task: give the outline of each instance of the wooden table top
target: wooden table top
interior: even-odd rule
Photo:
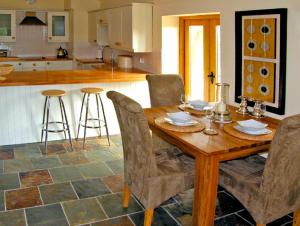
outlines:
[[[212,127],[218,130],[218,135],[210,136],[206,135],[202,132],[188,133],[175,132],[157,127],[157,126],[154,122],[155,118],[165,116],[167,112],[175,112],[180,111],[177,107],[173,106],[174,107],[166,107],[152,108],[144,109],[145,114],[149,123],[151,129],[160,134],[160,136],[165,137],[168,141],[168,139],[172,139],[172,143],[178,144],[179,147],[182,148],[186,147],[187,152],[194,156],[200,153],[207,155],[213,155],[226,153],[246,149],[253,148],[260,145],[270,144],[270,141],[251,141],[239,139],[232,136],[226,133],[223,129],[223,125],[218,123],[212,123]],[[239,114],[235,112],[236,108],[234,107],[230,107],[233,121],[246,120],[250,118],[250,116],[244,116]],[[269,124],[269,127],[276,129],[279,123],[279,120],[267,117],[258,120],[263,122]],[[201,122],[208,125],[208,120],[203,116],[198,116]]]
[[[135,69],[129,70],[124,70],[118,69],[112,70],[111,67],[109,67],[96,70],[77,70],[55,71],[41,71],[19,72],[12,72],[7,75],[2,75],[6,79],[0,82],[0,86],[18,86],[41,85],[71,84],[96,83],[103,83],[122,82],[145,81],[146,72]]]

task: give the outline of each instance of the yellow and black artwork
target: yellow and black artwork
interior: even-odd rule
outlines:
[[[287,9],[272,9],[268,10],[242,11],[236,13],[236,91],[235,95],[237,103],[240,95],[264,101],[267,105],[267,110],[274,113],[280,114],[284,114],[285,102],[285,75],[286,53],[286,25]]]

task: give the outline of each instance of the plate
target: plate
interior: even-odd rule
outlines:
[[[176,112],[172,113],[167,113],[168,118],[174,122],[179,123],[183,123],[190,122],[192,120],[190,114],[185,112]]]
[[[164,118],[166,122],[172,125],[179,126],[192,126],[198,124],[199,122],[195,120],[191,119],[190,121],[186,122],[177,122],[173,121],[169,118],[166,117]]]
[[[246,129],[238,125],[237,125],[233,127],[240,132],[251,135],[265,135],[270,134],[273,132],[270,130],[265,128],[260,130],[244,130]]]

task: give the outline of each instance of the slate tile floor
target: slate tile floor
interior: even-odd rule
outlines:
[[[0,147],[0,225],[7,226],[50,226],[78,225],[101,226],[143,226],[143,208],[135,198],[130,199],[129,209],[122,209],[123,163],[122,146],[120,136],[111,136],[111,146],[107,145],[106,138],[100,139],[88,139],[86,149],[82,149],[82,143],[74,141],[74,151],[70,152],[69,142],[63,141],[50,142],[47,156],[43,147],[40,143]],[[188,226],[192,224],[191,211],[193,197],[191,191],[187,191],[168,200],[155,210],[154,226]],[[239,202],[223,189],[219,188],[215,222],[215,226],[250,226],[255,224],[252,218]],[[269,226],[292,226],[292,217],[289,215],[268,225]]]

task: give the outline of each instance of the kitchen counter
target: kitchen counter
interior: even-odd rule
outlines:
[[[57,58],[56,56],[50,57],[15,57],[11,56],[13,57],[0,57],[0,62],[5,62],[22,61],[59,61],[74,60],[71,58]]]
[[[103,83],[124,82],[145,81],[146,72],[136,69],[125,70],[117,68],[113,70],[110,65],[105,65],[96,68],[98,70],[79,70],[57,71],[45,71],[15,72],[2,76],[6,78],[4,81],[0,81],[0,86],[22,86],[47,85],[70,84],[97,83]]]
[[[99,63],[103,63],[103,59],[93,58],[76,58],[76,61],[83,64],[90,64]]]

